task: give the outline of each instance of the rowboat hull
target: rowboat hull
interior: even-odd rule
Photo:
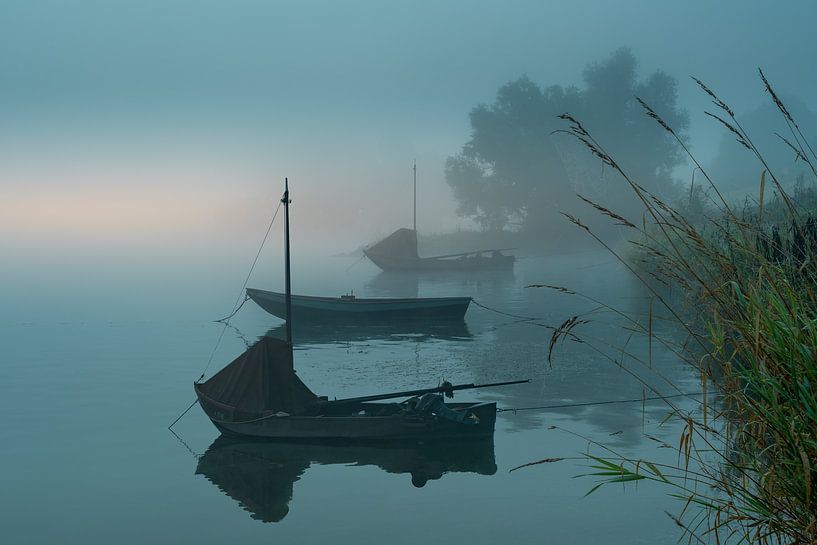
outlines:
[[[441,319],[462,319],[471,301],[471,297],[417,298],[356,298],[352,299],[291,295],[293,320],[338,319],[361,320],[432,318]],[[247,295],[264,310],[282,319],[286,319],[286,310],[285,295],[281,293],[248,288]]]
[[[447,403],[447,407],[455,411],[466,411],[476,417],[477,423],[462,423],[432,415],[414,415],[396,411],[397,403],[362,403],[346,406],[342,412],[301,416],[237,414],[227,407],[206,397],[195,384],[200,405],[219,431],[226,435],[282,440],[330,440],[385,441],[447,439],[493,436],[496,418],[496,403]]]

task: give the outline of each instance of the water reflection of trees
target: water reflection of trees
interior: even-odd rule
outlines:
[[[689,391],[697,389],[691,370],[670,351],[656,341],[650,348],[644,335],[629,338],[623,322],[612,313],[598,311],[590,315],[591,322],[576,330],[584,342],[568,339],[556,346],[552,367],[547,365],[547,351],[553,327],[573,316],[592,312],[598,305],[581,297],[543,288],[527,288],[523,296],[497,293],[487,302],[502,305],[503,299],[514,304],[503,306],[516,314],[540,317],[536,322],[524,322],[489,316],[470,317],[469,322],[478,341],[483,340],[479,332],[489,332],[484,342],[474,343],[479,352],[467,360],[473,368],[476,381],[491,381],[499,377],[523,375],[536,377],[534,383],[523,387],[491,391],[491,397],[505,407],[527,407],[649,397],[655,395],[621,366],[622,359],[628,370],[635,370],[644,381],[663,394],[677,394],[662,377],[667,377],[677,384],[690,383]],[[525,283],[545,283],[565,287],[590,296],[646,323],[650,310],[649,297],[627,271],[620,267],[598,262],[606,257],[601,254],[592,259],[565,257],[537,263],[517,273]],[[667,413],[666,405],[659,401],[653,402],[552,409],[503,414],[512,429],[526,429],[543,426],[554,413],[561,419],[579,420],[607,433],[616,433],[617,443],[635,443],[643,440],[642,425],[647,421],[661,420]],[[677,334],[671,329],[660,332],[667,339]],[[662,328],[660,317],[653,316],[655,330]],[[626,354],[640,358],[650,366],[643,366]],[[593,347],[602,349],[611,359],[598,353]],[[674,339],[679,345],[684,339]]]
[[[239,503],[255,519],[267,522],[279,522],[288,514],[294,493],[294,484],[305,475],[312,464],[336,465],[375,466],[388,473],[399,475],[409,475],[412,486],[423,487],[429,480],[437,480],[449,473],[472,473],[491,476],[496,472],[493,439],[473,441],[441,442],[426,444],[406,443],[378,444],[294,443],[257,441],[222,436],[215,440],[200,458],[195,473],[204,476],[224,493]]]
[[[641,287],[624,268],[611,261],[610,255],[603,252],[579,253],[518,260],[512,277],[457,275],[425,276],[381,273],[370,282],[380,293],[394,296],[407,294],[472,296],[478,303],[513,315],[538,318],[528,321],[500,314],[472,305],[466,316],[469,331],[473,334],[473,342],[465,344],[453,341],[441,346],[451,361],[467,367],[476,383],[531,377],[535,380],[529,385],[479,392],[480,397],[495,400],[504,407],[524,407],[639,398],[645,395],[644,386],[613,362],[601,356],[587,344],[568,340],[557,347],[552,368],[547,365],[546,358],[552,329],[569,317],[590,312],[599,305],[581,297],[547,289],[525,288],[532,283],[562,286],[604,302],[617,309],[645,320],[649,312],[649,299]],[[547,425],[555,414],[560,419],[577,420],[614,435],[617,443],[634,443],[642,440],[642,425],[645,421],[662,419],[666,411],[661,401],[592,407],[564,408],[503,414],[503,419],[511,429],[532,429]],[[580,332],[620,360],[615,347],[627,346],[627,352],[647,359],[648,347],[645,338],[635,336],[628,341],[626,331],[613,314],[594,314]],[[674,393],[660,378],[660,373],[682,383],[690,370],[661,345],[652,346],[652,370],[644,370],[641,377],[662,393]],[[451,368],[452,375],[462,370]],[[646,397],[655,395],[647,390]]]

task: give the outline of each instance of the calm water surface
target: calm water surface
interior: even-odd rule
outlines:
[[[227,313],[244,275],[240,268],[217,274],[207,262],[191,262],[187,270],[169,273],[160,261],[128,268],[92,263],[59,269],[20,265],[4,272],[4,304],[0,312],[3,351],[0,380],[2,387],[0,521],[4,543],[334,543],[338,544],[435,542],[479,544],[590,543],[618,544],[675,543],[677,530],[663,512],[678,507],[658,486],[606,487],[585,498],[594,481],[572,477],[587,470],[577,456],[588,449],[587,436],[630,455],[672,460],[671,449],[658,449],[648,435],[676,443],[679,429],[660,424],[667,411],[659,402],[553,409],[500,413],[493,445],[385,448],[344,446],[322,447],[217,442],[218,433],[197,406],[175,428],[182,442],[165,428],[194,398],[191,384],[202,372],[222,327],[211,321]],[[318,394],[343,397],[437,385],[440,380],[478,383],[533,377],[530,385],[457,393],[456,400],[494,400],[506,408],[639,398],[643,388],[629,375],[581,344],[569,342],[558,348],[552,369],[545,363],[550,330],[471,305],[464,323],[447,327],[295,328],[295,364],[301,378]],[[534,283],[563,285],[635,313],[647,313],[648,301],[625,271],[604,254],[580,254],[520,260],[513,274],[421,276],[390,276],[354,259],[295,256],[295,292],[334,296],[352,290],[360,296],[473,296],[478,303],[555,325],[596,305],[578,297],[524,286]],[[280,330],[281,322],[248,302],[227,330],[207,373],[215,372],[268,330]],[[696,382],[690,371],[656,346],[652,355],[652,368],[695,391]],[[600,341],[621,345],[627,336],[601,316],[580,331]],[[281,289],[280,273],[258,270],[251,287]],[[509,472],[511,468],[545,457],[565,457],[569,460]],[[627,349],[645,355],[646,346],[635,338]],[[665,393],[671,389],[657,378],[653,379]]]

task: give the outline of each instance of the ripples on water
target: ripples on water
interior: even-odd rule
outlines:
[[[201,373],[221,328],[210,320],[222,316],[237,286],[200,281],[164,282],[157,274],[125,283],[113,280],[104,288],[78,278],[69,283],[35,286],[21,278],[2,315],[3,359],[0,378],[3,390],[1,520],[5,543],[234,543],[272,541],[283,543],[416,543],[431,540],[475,544],[518,543],[674,543],[677,533],[662,511],[676,506],[659,487],[605,488],[583,499],[593,481],[571,479],[584,468],[574,457],[587,449],[587,441],[565,430],[605,442],[628,454],[673,459],[669,449],[657,450],[646,434],[676,442],[678,429],[658,426],[666,412],[661,403],[631,404],[500,413],[494,442],[467,445],[335,446],[270,444],[223,440],[196,406],[175,428],[183,443],[165,428],[193,398],[192,383]],[[478,303],[514,314],[537,317],[539,326],[471,305],[463,324],[366,327],[295,327],[295,364],[301,378],[319,395],[345,397],[437,385],[440,380],[481,383],[533,377],[529,385],[457,393],[457,400],[494,400],[506,408],[642,397],[642,385],[582,344],[569,342],[559,347],[552,369],[545,362],[550,330],[540,325],[554,325],[595,305],[577,297],[525,286],[538,282],[565,286],[635,313],[646,313],[648,303],[636,284],[603,253],[519,260],[514,273],[420,276],[384,274],[365,263],[346,270],[354,259],[332,258],[296,263],[294,289],[301,293],[335,296],[353,289],[358,296],[473,296]],[[280,334],[281,322],[248,303],[227,330],[208,372],[215,372],[262,334]],[[652,365],[663,374],[695,391],[692,372],[655,346]],[[608,318],[600,317],[581,332],[620,345],[625,336]],[[512,467],[545,457],[567,457],[567,461],[508,472]],[[277,277],[250,283],[261,289],[279,289]],[[628,349],[645,353],[644,343],[634,339]]]

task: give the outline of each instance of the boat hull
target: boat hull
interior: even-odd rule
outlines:
[[[362,403],[348,407],[348,412],[342,415],[270,416],[231,414],[229,409],[209,399],[196,387],[199,403],[221,434],[282,440],[339,440],[372,441],[425,440],[477,437],[487,437],[493,435],[496,418],[496,403],[447,403],[447,407],[455,411],[466,411],[477,417],[477,423],[462,423],[432,415],[396,414],[376,415],[382,412],[391,412],[396,403]]]
[[[431,318],[442,319],[463,319],[471,301],[471,297],[419,298],[358,298],[350,299],[291,295],[293,320],[338,319],[354,320],[405,319]],[[264,310],[282,319],[286,319],[286,311],[285,294],[257,289],[247,288],[247,295]]]
[[[515,257],[510,255],[488,256],[477,255],[452,258],[411,258],[391,257],[364,251],[365,255],[376,265],[384,271],[390,272],[409,271],[415,272],[434,271],[448,271],[461,272],[491,270],[509,270],[513,268]]]

